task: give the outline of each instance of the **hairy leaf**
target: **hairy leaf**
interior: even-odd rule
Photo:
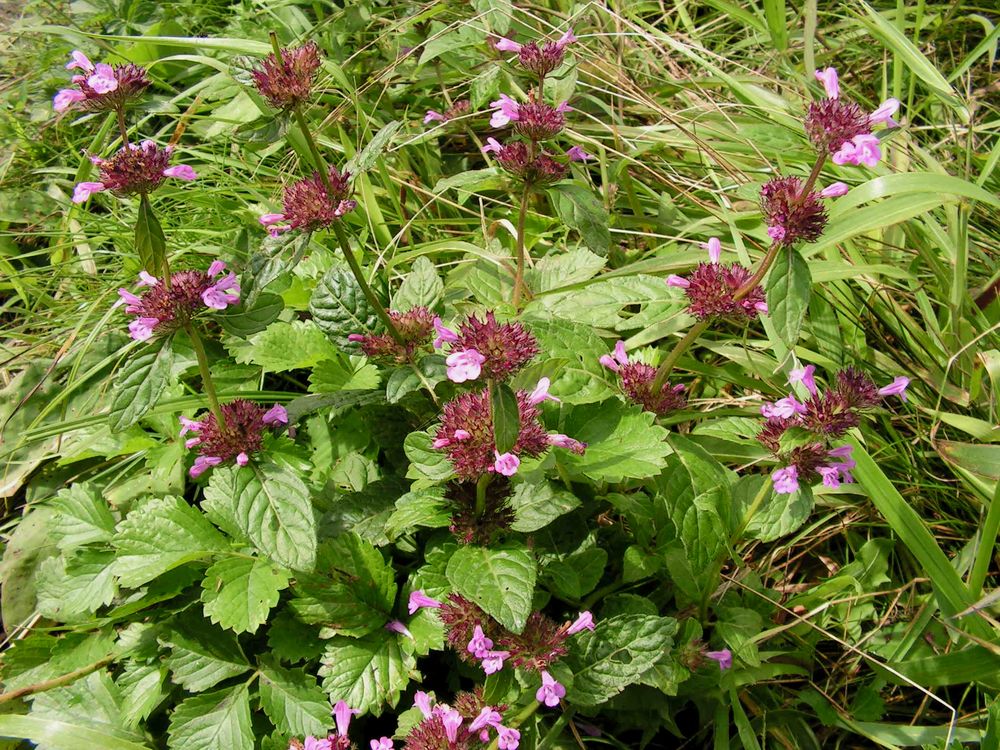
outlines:
[[[513,546],[489,549],[472,545],[460,547],[452,556],[447,565],[446,575],[456,592],[475,603],[505,627],[517,633],[521,632],[530,613],[536,578],[536,564],[532,555],[526,548]]]
[[[334,267],[325,274],[317,285],[310,300],[309,309],[317,326],[339,345],[345,347],[350,344],[347,337],[352,333],[364,333],[377,329],[379,325],[376,312],[371,307],[357,281],[349,270],[339,267]]]
[[[260,686],[261,705],[267,715],[279,730],[292,736],[301,737],[305,735],[325,736],[330,723],[330,701],[312,675],[301,669],[285,669],[272,659],[264,658],[261,663]]]
[[[109,414],[109,424],[112,430],[116,432],[124,430],[136,423],[154,407],[168,384],[173,360],[173,351],[169,340],[164,340],[158,348],[152,348],[133,357],[116,375],[113,385],[111,407]]]
[[[409,681],[409,673],[415,666],[415,659],[401,650],[396,635],[380,630],[357,639],[338,636],[329,640],[319,673],[323,680],[323,688],[332,700],[345,700],[351,707],[367,712],[380,713],[383,703],[394,705]]]
[[[270,611],[278,602],[280,591],[288,586],[289,574],[266,560],[258,558],[231,557],[219,560],[209,568],[203,581],[201,599],[204,605],[205,614],[214,622],[237,633],[256,631],[260,625],[266,622]]]
[[[172,712],[168,732],[168,747],[172,750],[221,750],[225,748],[235,750],[248,750],[254,746],[254,735],[251,724],[248,685],[240,684],[235,686],[190,697],[180,703]]]

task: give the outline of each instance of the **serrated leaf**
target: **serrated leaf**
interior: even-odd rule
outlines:
[[[168,496],[149,500],[131,512],[119,525],[112,542],[117,551],[114,571],[123,586],[135,588],[176,567],[226,549],[228,545],[225,539],[205,518],[199,511],[178,498]]]
[[[402,652],[396,636],[381,629],[362,638],[354,639],[338,636],[331,639],[324,654],[319,673],[323,679],[322,686],[333,701],[344,700],[352,707],[364,712],[380,713],[383,703],[394,705],[398,700],[400,693],[408,684],[410,671],[416,667],[413,657]]]
[[[564,427],[568,435],[587,444],[586,452],[581,456],[569,453],[559,457],[560,462],[565,462],[574,473],[581,474],[595,481],[620,482],[627,478],[641,479],[659,474],[665,465],[665,458],[672,450],[665,441],[667,430],[654,424],[655,416],[636,407],[623,407],[619,402],[609,401],[598,405],[588,405],[575,408]]]
[[[277,319],[284,307],[283,299],[279,295],[267,293],[262,293],[256,300],[251,307],[247,308],[243,302],[238,305],[228,308],[215,316],[227,333],[244,338],[264,330]]]
[[[537,262],[529,277],[533,282],[530,286],[540,292],[546,292],[563,287],[581,283],[590,279],[605,267],[605,259],[584,248],[578,247],[566,252],[549,254]]]
[[[604,256],[608,254],[611,243],[608,212],[598,197],[588,188],[577,183],[559,183],[547,190],[560,218],[570,227],[578,231],[584,243],[593,251],[599,255]]]
[[[809,518],[815,503],[811,487],[807,485],[801,485],[794,493],[778,494],[768,489],[768,496],[758,512],[754,514],[746,529],[747,537],[764,542],[769,542],[791,533],[800,527]],[[742,479],[734,489],[734,503],[736,508],[747,508],[763,483],[769,481],[766,476],[750,476]]]
[[[108,422],[112,431],[117,432],[124,430],[136,423],[155,406],[159,398],[169,383],[171,367],[173,362],[173,351],[169,340],[164,340],[159,347],[148,350],[134,356],[116,373],[112,389],[111,406],[108,417]]]
[[[371,307],[357,281],[351,272],[339,267],[333,267],[325,274],[317,285],[310,300],[309,309],[317,326],[326,334],[341,346],[349,346],[348,335],[352,333],[364,333],[377,328],[379,324],[376,312]]]
[[[449,526],[451,513],[443,495],[443,488],[436,486],[409,492],[396,500],[395,508],[385,525],[386,534],[392,539],[418,528],[439,528]]]
[[[345,390],[333,393],[302,396],[291,400],[286,407],[289,419],[289,424],[296,424],[302,417],[324,409],[327,417],[332,418],[354,407],[383,403],[385,395],[377,391],[363,390]]]
[[[494,439],[496,451],[502,454],[511,450],[517,440],[521,429],[519,408],[517,398],[512,389],[504,383],[497,383],[491,390],[491,410],[494,428]]]
[[[166,251],[166,240],[161,226],[153,210],[147,195],[141,194],[139,204],[134,238],[136,252],[144,269],[154,276],[159,276],[165,267]]]
[[[49,531],[61,549],[66,550],[88,543],[109,541],[114,533],[115,521],[107,502],[96,489],[88,484],[77,483],[67,488],[60,489],[54,498],[46,504],[55,512],[48,524]]]
[[[245,343],[241,342],[239,347],[229,344],[230,349],[235,350],[236,362],[255,364],[270,372],[280,372],[311,367],[324,360],[337,357],[337,350],[313,321],[296,320],[291,322],[279,321],[270,325],[263,331],[254,335]]]
[[[524,482],[516,485],[510,500],[516,519],[511,528],[516,531],[524,533],[536,531],[546,526],[559,517],[579,507],[581,501],[572,492],[562,489],[543,479],[539,482]]]
[[[248,685],[242,684],[236,686],[187,698],[173,709],[168,730],[168,747],[172,750],[249,750],[254,747],[254,736],[251,724]]]
[[[219,560],[208,569],[202,584],[201,598],[206,616],[214,623],[238,633],[247,632],[254,633],[260,625],[267,621],[270,610],[278,603],[280,591],[287,587],[290,578],[287,572],[260,558],[230,557]]]
[[[812,280],[809,266],[794,248],[782,247],[768,276],[766,287],[766,293],[769,315],[784,343],[791,348],[796,343],[808,309],[811,292]]]
[[[341,353],[337,357],[321,361],[314,367],[310,376],[309,392],[318,394],[345,391],[358,391],[373,390],[380,385],[379,369],[362,357],[351,357]]]
[[[597,706],[624,690],[628,685],[638,682],[644,673],[656,664],[671,647],[677,624],[673,618],[644,615],[621,615],[598,622],[594,631],[584,631],[576,636],[566,660],[573,673],[573,683],[567,694],[567,700],[575,706]]]
[[[549,358],[565,360],[566,364],[556,373],[549,375],[552,380],[550,392],[569,404],[585,404],[605,399],[612,394],[606,385],[604,368],[599,364],[599,357],[607,352],[607,346],[591,326],[555,319],[533,319],[529,320],[531,331],[539,341],[540,348]],[[536,383],[539,376],[532,374]]]
[[[127,661],[120,675],[116,678],[116,683],[122,695],[121,716],[125,726],[134,727],[147,718],[166,694],[164,687],[168,669],[160,664],[147,664],[134,661]]]
[[[149,745],[128,733],[102,725],[97,729],[84,720],[62,721],[51,718],[39,718],[31,716],[10,714],[0,716],[0,736],[28,740],[48,750],[149,750]]]
[[[410,433],[404,440],[404,451],[410,462],[406,476],[411,479],[424,478],[435,480],[445,479],[451,477],[453,473],[452,465],[446,454],[442,451],[432,447],[433,439],[430,434],[424,431]]]
[[[406,311],[418,306],[433,309],[438,303],[444,290],[444,286],[433,263],[426,257],[420,256],[413,263],[410,271],[406,276],[393,298],[393,310]]]
[[[526,548],[511,546],[492,549],[469,545],[457,549],[449,561],[446,570],[448,580],[457,593],[474,602],[506,628],[517,633],[521,632],[530,613],[536,578],[536,565],[534,557]]]
[[[299,737],[307,735],[325,736],[331,723],[330,701],[317,683],[315,678],[301,669],[286,669],[264,657],[260,669],[260,699],[263,710],[280,731],[292,736]]]
[[[593,590],[601,579],[607,563],[608,555],[606,551],[596,546],[591,546],[549,563],[544,567],[543,576],[548,588],[558,597],[568,600],[578,600]]]
[[[268,648],[273,655],[285,661],[294,662],[318,657],[324,649],[325,641],[319,637],[319,629],[304,623],[292,615],[287,610],[283,610],[270,619],[268,633]]]
[[[391,121],[380,129],[365,146],[357,156],[346,165],[345,169],[355,175],[369,170],[375,167],[380,159],[388,148],[396,134],[403,124],[399,121]]]
[[[533,313],[544,310],[555,317],[600,328],[613,328],[619,330],[633,330],[658,323],[680,308],[680,304],[661,278],[640,274],[635,276],[595,280],[579,288],[539,296],[532,303],[528,313]]]
[[[80,550],[66,561],[60,557],[49,558],[42,562],[36,579],[38,610],[42,615],[61,622],[72,622],[87,618],[99,608],[111,602],[116,592],[113,568],[114,555],[111,551]]]
[[[485,70],[474,78],[470,84],[470,107],[472,111],[478,111],[483,105],[496,96],[501,68],[495,65],[488,65]]]
[[[307,571],[313,568],[316,556],[316,521],[309,491],[297,475],[287,469],[273,465],[256,465],[248,467],[229,466],[216,469],[205,490],[204,508],[209,517],[223,529],[248,540],[262,554],[280,565],[294,570]]]
[[[219,628],[198,617],[193,616],[173,622],[171,630],[162,638],[163,644],[170,647],[170,654],[163,660],[171,672],[171,680],[192,692],[202,692],[222,681],[246,672],[250,666],[234,634]]]

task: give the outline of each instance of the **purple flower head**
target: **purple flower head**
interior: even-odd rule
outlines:
[[[418,610],[422,608],[439,608],[442,606],[441,602],[425,595],[422,590],[416,590],[410,593],[408,604],[408,612],[411,616]]]
[[[468,113],[470,109],[471,104],[469,100],[460,100],[453,104],[443,113],[432,110],[428,110],[423,120],[424,125],[434,121],[445,123]]]
[[[833,154],[845,143],[860,135],[870,133],[871,125],[869,118],[859,105],[851,101],[837,98],[814,101],[809,105],[804,125],[806,134],[820,153]]]
[[[78,69],[83,72],[73,76],[71,80],[78,88],[59,90],[53,100],[53,108],[58,112],[64,111],[70,107],[79,104],[82,109],[92,112],[115,110],[122,110],[136,100],[150,84],[144,68],[132,64],[110,65],[102,63],[94,64],[80,51],[74,50],[71,54],[71,61],[66,66],[67,70]]]
[[[512,121],[517,121],[519,118],[520,105],[508,95],[501,93],[496,101],[490,103],[490,108],[494,110],[490,123],[491,127],[496,128],[504,127]]]
[[[685,387],[681,384],[676,385],[666,382],[657,394],[653,392],[653,384],[657,370],[653,366],[637,361],[629,361],[624,348],[624,342],[619,341],[614,350],[614,356],[603,355],[599,362],[619,375],[622,392],[631,401],[642,406],[645,410],[661,416],[681,408],[687,403],[684,394]]]
[[[451,353],[472,352],[479,356],[455,361],[471,363],[476,360],[484,378],[498,380],[505,380],[525,366],[539,351],[538,343],[534,336],[519,323],[498,323],[492,312],[487,312],[482,320],[472,314],[458,328],[456,340],[451,343]],[[481,376],[478,372],[465,379],[474,379]],[[451,356],[445,361],[450,365]]]
[[[347,737],[350,723],[352,717],[360,713],[359,709],[352,709],[345,701],[341,700],[334,705],[332,712],[335,718],[336,728],[337,734],[342,737]]]
[[[706,657],[717,662],[721,670],[726,670],[732,668],[733,663],[732,652],[728,649],[723,649],[718,651],[708,651],[704,653]]]
[[[769,234],[775,242],[789,247],[800,241],[807,242],[814,242],[820,237],[827,223],[827,215],[818,193],[814,192],[802,195],[803,184],[799,177],[792,176],[773,179],[761,188],[761,209],[769,229]]]
[[[427,308],[417,306],[404,313],[389,310],[388,314],[403,342],[398,342],[390,333],[381,333],[351,334],[350,340],[359,344],[363,353],[372,359],[401,364],[413,361],[418,351],[426,349],[431,340],[437,318]]]
[[[197,421],[182,418],[182,435],[189,430],[197,433],[196,437],[188,440],[186,444],[187,449],[197,447],[199,455],[189,473],[192,477],[196,477],[209,467],[232,461],[242,466],[249,462],[249,457],[262,449],[264,429],[269,426],[265,421],[266,409],[242,398],[219,406],[225,421],[225,430],[221,429],[212,411]]]
[[[564,112],[569,110],[564,103],[555,107],[531,98],[528,102],[518,107],[518,118],[511,118],[514,122],[514,132],[531,141],[537,142],[547,140],[559,134],[565,126],[565,117]]]
[[[233,274],[218,281],[205,271],[182,271],[173,274],[170,279],[170,285],[145,282],[139,286],[146,286],[148,290],[139,295],[120,288],[119,295],[125,304],[125,312],[137,317],[129,326],[132,337],[137,340],[146,340],[154,336],[167,336],[186,326],[206,309],[222,309],[239,301],[240,288]],[[157,282],[155,278],[146,274],[146,278]]]
[[[461,383],[479,378],[482,371],[482,366],[486,359],[480,352],[474,349],[462,349],[449,354],[446,360],[448,378],[455,383]]]
[[[488,145],[483,148],[484,153],[494,153],[498,164],[507,172],[532,185],[544,185],[553,183],[565,177],[568,171],[565,163],[558,161],[543,150],[533,155],[527,144],[518,140],[507,144],[500,144],[495,138],[488,138]]]
[[[766,312],[765,292],[761,286],[757,285],[738,301],[734,295],[752,276],[750,271],[738,263],[726,264],[713,261],[708,263],[700,263],[688,279],[673,275],[669,276],[666,283],[670,286],[683,288],[689,301],[688,310],[701,320],[714,319],[725,319],[743,321],[756,319],[761,312]]]
[[[567,628],[566,633],[568,635],[573,635],[585,629],[592,631],[595,629],[592,613],[588,611],[583,611],[571,625]]]
[[[290,110],[300,104],[308,101],[311,96],[315,75],[321,64],[319,49],[315,43],[311,42],[295,48],[282,48],[279,56],[272,52],[262,60],[260,68],[251,72],[256,88],[272,107],[281,110]]]
[[[161,148],[151,140],[146,140],[139,144],[128,144],[122,148],[110,159],[92,158],[93,163],[100,168],[100,182],[84,182],[77,185],[74,191],[73,203],[83,203],[94,193],[107,190],[120,197],[132,195],[145,195],[155,190],[169,177],[192,180],[196,177],[194,170],[184,165],[168,167],[172,151],[171,147]]]
[[[798,471],[796,465],[789,466],[777,469],[771,475],[774,487],[774,491],[779,494],[789,494],[799,490]]]
[[[885,397],[891,395],[896,395],[900,396],[901,400],[906,401],[906,392],[910,379],[903,376],[895,378],[892,383],[881,388],[877,391],[878,395]]]
[[[566,693],[566,689],[550,675],[548,671],[541,671],[542,683],[536,693],[536,700],[543,703],[549,707],[553,707],[557,706]]]
[[[546,42],[542,44],[533,41],[523,45],[518,45],[518,60],[522,68],[529,72],[541,77],[553,71],[562,64],[565,54],[565,48],[569,42],[565,42],[561,40],[556,42]],[[576,40],[569,31],[570,41]]]
[[[330,191],[326,189],[319,172],[314,172],[311,176],[297,181],[285,188],[283,198],[283,214],[266,214],[260,218],[261,223],[269,227],[269,232],[273,234],[277,231],[300,230],[312,232],[329,227],[356,206],[355,201],[349,199],[350,191],[349,179],[350,172],[340,173],[336,167],[331,166],[328,171]],[[287,222],[287,224],[279,227],[277,222]]]

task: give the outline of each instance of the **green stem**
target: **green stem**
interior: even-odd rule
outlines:
[[[740,525],[731,538],[731,546],[734,547],[740,542],[743,534],[767,497],[771,488],[771,480],[767,477],[751,502],[743,516]]]
[[[481,518],[485,512],[486,508],[486,492],[492,478],[490,474],[483,474],[477,482],[476,489],[476,497],[475,514],[477,518]]]
[[[191,341],[197,359],[205,394],[209,402],[210,409],[215,418],[222,432],[227,430],[225,419],[221,410],[211,373],[204,345],[194,325],[189,323],[185,327]]]
[[[590,596],[580,604],[581,611],[588,610],[597,602],[614,592],[619,590],[627,585],[624,581],[616,580],[592,592]]]
[[[530,183],[526,181],[523,187],[517,224],[516,251],[516,269],[513,293],[513,306],[519,311],[524,290],[524,284],[523,280],[525,261],[525,230],[526,218],[531,188]]]
[[[981,594],[994,554],[997,536],[1000,531],[1000,483],[998,483],[997,488],[991,501],[982,527],[981,536],[976,552],[974,563],[968,579],[968,586],[971,598],[978,600]]]
[[[707,320],[703,320],[694,325],[681,340],[677,342],[672,350],[658,368],[652,384],[652,393],[660,393],[671,371],[687,348],[706,330],[709,324]]]
[[[120,106],[115,109],[120,133],[122,140],[122,147],[125,148],[129,143],[123,107]]]
[[[396,342],[402,345],[405,343],[402,337],[382,303],[377,297],[365,278],[361,268],[350,246],[348,238],[339,220],[333,222],[334,229],[341,247],[342,252],[349,266],[368,302]]]

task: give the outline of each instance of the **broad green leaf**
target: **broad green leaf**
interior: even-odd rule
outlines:
[[[122,586],[135,588],[176,567],[227,549],[227,541],[206,519],[201,512],[179,498],[169,497],[150,499],[134,510],[120,523],[112,542],[117,551],[114,568]]]
[[[768,495],[760,509],[752,518],[746,528],[747,537],[765,542],[769,542],[791,533],[800,527],[809,518],[815,503],[811,487],[802,484],[796,492],[785,494],[778,494],[768,489]],[[769,481],[767,477],[758,475],[744,478],[734,487],[734,500],[737,508],[746,508],[760,489],[763,483]]]
[[[316,682],[315,678],[304,670],[283,668],[277,662],[265,657],[261,660],[260,693],[261,706],[279,731],[295,737],[301,737],[306,735],[325,736],[331,723],[330,701]]]
[[[58,554],[58,549],[51,538],[49,522],[56,514],[48,508],[43,506],[30,512],[22,518],[7,540],[0,565],[0,600],[2,607],[4,629],[11,633],[35,613],[36,606],[36,589],[35,582],[41,562],[50,556]]]
[[[559,183],[547,190],[560,218],[570,227],[578,231],[583,241],[591,250],[599,255],[604,256],[608,254],[611,243],[608,212],[598,197],[588,188],[577,183]]]
[[[396,636],[381,629],[362,638],[354,639],[338,636],[331,639],[324,654],[319,672],[323,680],[323,688],[332,701],[344,700],[352,707],[364,712],[380,713],[383,703],[395,705],[410,679],[410,673],[415,667],[415,661],[413,657],[402,652]]]
[[[59,490],[54,498],[46,504],[55,512],[49,522],[49,530],[61,549],[68,550],[83,544],[109,541],[114,533],[115,521],[107,502],[95,488],[88,484],[78,483]]]
[[[597,623],[595,630],[580,632],[571,642],[571,650],[566,660],[573,673],[573,683],[566,697],[571,704],[581,706],[595,706],[603,703],[640,679],[642,675],[661,659],[664,653],[670,649],[678,625],[673,618],[643,615],[620,615]]]
[[[100,607],[110,603],[116,592],[113,564],[114,556],[112,552],[87,549],[78,551],[66,560],[61,557],[48,558],[41,563],[36,581],[39,613],[58,622],[72,622],[87,618]]]
[[[325,274],[315,288],[309,303],[310,311],[317,326],[340,346],[345,347],[350,344],[347,337],[352,333],[365,333],[377,329],[379,324],[376,312],[372,309],[357,281],[349,270],[339,267],[333,267]]]
[[[164,340],[158,348],[152,348],[134,356],[116,374],[112,389],[111,406],[108,419],[112,431],[122,431],[135,424],[154,407],[169,382],[173,356],[172,346],[170,340]]]
[[[605,259],[581,247],[564,252],[550,254],[538,261],[528,275],[529,287],[540,292],[546,292],[587,281],[601,271],[605,265]]]
[[[27,740],[49,750],[148,750],[152,746],[136,739],[130,739],[131,734],[124,731],[119,732],[107,727],[95,728],[89,722],[77,720],[67,721],[12,714],[0,715],[0,736],[4,737]]]
[[[579,406],[574,409],[565,423],[565,432],[571,437],[587,444],[586,452],[581,456],[566,452],[559,456],[560,463],[565,463],[573,474],[583,475],[595,481],[618,482],[628,478],[641,479],[659,474],[665,465],[665,458],[672,450],[665,440],[668,430],[654,424],[655,416],[636,407],[627,407],[616,401],[608,401],[601,404]]]
[[[453,473],[452,465],[445,452],[432,447],[433,437],[426,431],[412,432],[404,439],[404,450],[410,462],[407,472],[407,477],[412,479],[425,478],[436,481],[449,478]]]
[[[767,278],[766,293],[769,315],[783,341],[790,347],[795,346],[809,306],[812,283],[809,267],[796,250],[788,247],[782,247]]]
[[[429,487],[423,489],[411,491],[396,500],[395,509],[386,523],[385,530],[390,539],[396,538],[417,528],[439,528],[448,526],[451,518],[450,509],[444,499],[442,487]]]
[[[190,697],[183,701],[174,708],[170,718],[168,747],[172,750],[249,750],[254,747],[254,735],[251,723],[248,686],[244,683],[235,686]]]
[[[503,626],[517,633],[521,632],[530,613],[536,578],[536,564],[533,556],[526,548],[518,546],[487,548],[469,545],[461,547],[454,553],[448,563],[446,571],[447,578],[457,593],[474,602]]]
[[[370,170],[376,166],[378,162],[390,145],[394,137],[403,124],[399,121],[391,121],[380,129],[365,146],[357,156],[345,165],[345,169],[355,175]]]
[[[555,319],[532,318],[526,321],[539,342],[540,348],[550,358],[563,360],[565,364],[558,372],[550,375],[552,382],[549,392],[568,404],[584,404],[602,400],[611,394],[606,384],[604,368],[599,364],[599,357],[608,352],[608,347],[591,326]]]
[[[160,276],[165,267],[166,255],[166,240],[161,226],[153,210],[147,195],[143,194],[140,199],[135,230],[135,248],[141,264],[144,269],[154,276]]]
[[[171,680],[192,692],[200,692],[208,689],[222,681],[246,672],[250,666],[234,634],[211,625],[199,616],[192,616],[187,618],[174,621],[171,630],[161,639],[163,644],[170,647],[170,654],[163,660],[171,672]]]
[[[351,389],[342,391],[304,396],[293,399],[286,406],[290,424],[295,424],[303,417],[323,409],[326,416],[332,418],[354,407],[384,403],[384,394],[370,390]]]
[[[87,633],[70,633],[59,638],[33,633],[24,638],[13,641],[13,645],[5,651],[3,665],[4,690],[14,690],[66,675],[117,653],[114,634],[109,630]]]
[[[309,392],[318,394],[345,391],[363,391],[378,388],[380,381],[379,370],[364,358],[351,356],[341,353],[336,358],[326,359],[320,362],[314,367],[310,376]]]
[[[633,276],[597,279],[578,288],[537,296],[528,309],[529,314],[544,311],[558,318],[600,328],[613,328],[617,330],[633,330],[659,323],[682,309],[682,304],[660,278],[643,274]]]
[[[313,321],[296,320],[291,322],[279,321],[271,324],[264,330],[254,335],[245,342],[234,344],[232,339],[227,341],[227,345],[234,354],[237,362],[255,364],[270,372],[280,372],[311,367],[324,360],[337,358],[337,350]]]
[[[309,571],[314,566],[316,555],[316,521],[309,490],[296,474],[288,469],[274,465],[255,466],[246,467],[227,466],[215,470],[205,491],[204,509],[210,518],[229,533],[247,539],[259,552],[279,565],[298,571]]]
[[[958,199],[947,194],[940,195],[910,194],[890,197],[884,200],[861,207],[830,220],[822,237],[815,243],[809,246],[811,256],[845,241],[874,230],[881,231],[895,224],[908,220]]]
[[[539,530],[561,516],[579,507],[581,502],[577,496],[568,490],[560,488],[543,479],[537,482],[523,482],[516,485],[510,500],[516,518],[511,528],[516,531],[526,533]]]
[[[512,389],[504,383],[497,383],[491,390],[491,411],[494,428],[494,434],[495,450],[502,454],[509,452],[513,447],[520,433],[521,428],[519,407],[517,398]]]
[[[607,552],[599,547],[591,546],[565,556],[561,559],[550,562],[543,567],[542,578],[548,587],[556,596],[569,601],[578,600],[593,590],[603,575],[608,557]]]
[[[208,568],[202,584],[201,599],[204,605],[205,614],[211,621],[237,633],[256,632],[259,626],[267,621],[270,610],[278,603],[280,591],[288,586],[289,574],[266,560],[258,558],[230,557],[221,559]]]
[[[433,309],[438,303],[444,291],[444,286],[433,263],[424,256],[420,256],[413,263],[410,271],[405,278],[393,297],[393,309],[404,312],[418,306]]]
[[[284,307],[284,302],[278,294],[262,293],[249,309],[242,303],[217,313],[215,317],[227,333],[244,338],[264,330],[277,319]]]
[[[283,609],[270,619],[268,630],[268,648],[273,655],[285,661],[293,662],[316,658],[322,653],[325,643],[318,635],[319,629],[304,623],[290,614],[287,610]]]
[[[125,726],[134,727],[147,718],[166,694],[165,685],[168,670],[162,664],[149,664],[133,661],[127,661],[122,672],[115,680],[122,696],[121,715]]]

